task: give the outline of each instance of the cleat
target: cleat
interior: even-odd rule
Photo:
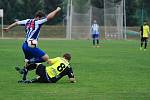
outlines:
[[[21,69],[19,67],[15,67],[16,71],[19,71]]]
[[[25,80],[19,80],[18,83],[24,83]]]
[[[146,51],[146,49],[143,50]]]
[[[18,83],[32,83],[32,81],[30,80],[19,80]]]
[[[101,46],[96,46],[98,48]]]
[[[140,47],[140,50],[142,50],[142,47]]]
[[[32,81],[30,80],[25,80],[24,83],[32,83]]]
[[[20,67],[15,67],[16,71],[17,71],[21,74],[24,74],[24,70],[19,68]]]

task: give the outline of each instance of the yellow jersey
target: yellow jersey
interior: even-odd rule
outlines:
[[[148,35],[150,31],[149,26],[147,25],[145,25],[141,27],[141,36],[144,37],[148,37]]]
[[[53,65],[49,66],[46,67],[46,71],[49,77],[52,78],[56,78],[60,77],[60,75],[65,69],[69,67],[69,62],[65,59],[61,57],[57,57],[53,59],[50,59],[50,60],[52,64]]]

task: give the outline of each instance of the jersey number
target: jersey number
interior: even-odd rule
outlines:
[[[65,69],[65,64],[61,63],[60,66],[57,67],[57,69],[59,72],[63,71],[64,67]]]

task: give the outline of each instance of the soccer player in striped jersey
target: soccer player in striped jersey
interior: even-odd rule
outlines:
[[[15,22],[10,25],[6,28],[4,28],[4,31],[8,31],[12,28],[18,25],[23,25],[25,28],[26,35],[25,40],[22,46],[22,49],[24,53],[25,57],[26,66],[31,63],[38,63],[47,61],[49,58],[49,56],[43,51],[36,46],[33,48],[29,47],[29,41],[32,39],[36,40],[37,41],[38,41],[40,29],[43,24],[54,17],[61,9],[60,7],[56,7],[58,8],[56,9],[52,12],[50,12],[45,18],[45,14],[43,12],[39,11],[36,13],[33,19],[29,19],[18,21]],[[23,80],[26,80],[26,74],[23,75]],[[23,70],[26,71],[27,74],[26,68]]]
[[[94,22],[92,26],[91,27],[91,32],[92,30],[91,34],[92,32],[93,45],[94,46],[99,47],[99,25],[98,25],[96,20],[94,20]],[[96,42],[96,43],[95,44],[95,42]]]

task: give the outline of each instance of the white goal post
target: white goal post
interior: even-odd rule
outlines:
[[[1,31],[2,33],[1,34],[2,39],[3,37],[3,17],[4,13],[3,15],[3,9],[0,9],[0,13],[1,23],[1,29],[2,27]]]

